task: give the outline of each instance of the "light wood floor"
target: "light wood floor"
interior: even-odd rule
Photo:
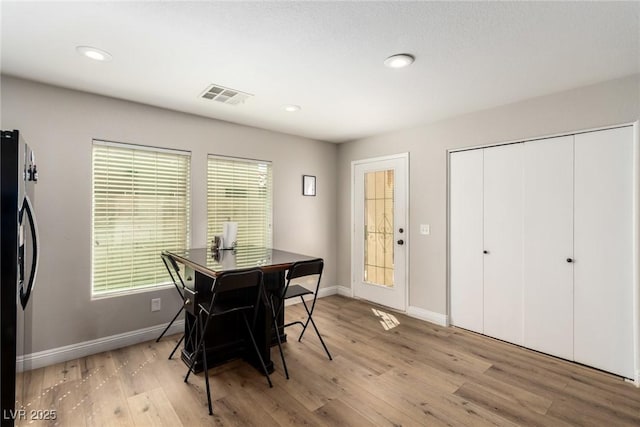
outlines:
[[[242,361],[233,361],[210,371],[215,416],[208,416],[203,374],[192,376],[188,385],[183,382],[186,366],[177,359],[166,359],[179,336],[170,337],[159,343],[149,342],[32,371],[29,376],[29,409],[56,409],[56,421],[36,421],[29,425],[87,426],[170,426],[235,425],[276,426],[307,425],[334,426],[478,426],[482,425],[521,426],[607,426],[640,425],[640,390],[617,377],[455,328],[443,328],[358,301],[337,296],[319,299],[315,319],[334,357],[333,362],[327,359],[312,330],[307,331],[301,344],[295,340],[297,326],[287,329],[291,341],[284,346],[292,379],[287,381],[282,374],[277,348],[272,348],[272,357],[277,365],[272,377],[275,386],[270,390],[264,377]],[[287,306],[287,320],[302,318],[302,307]]]

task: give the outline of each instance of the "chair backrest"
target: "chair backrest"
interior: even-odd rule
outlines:
[[[323,270],[323,266],[324,264],[322,259],[314,259],[307,261],[302,261],[294,263],[287,273],[287,281],[289,281],[298,278],[317,274],[321,275]]]
[[[249,269],[237,271],[223,272],[217,275],[212,286],[212,293],[219,294],[227,292],[255,287],[257,288],[261,286],[263,278],[263,272],[259,269]]]
[[[175,260],[166,252],[161,252],[161,258],[173,282],[176,287],[180,291],[179,287],[178,282],[179,281],[182,288],[184,288],[185,284],[181,276],[179,267]],[[175,277],[179,280],[177,282]]]
[[[263,272],[259,269],[255,268],[245,270],[225,272],[218,274],[215,278],[212,287],[212,295],[210,305],[213,306],[215,301],[223,301],[240,306],[253,307],[253,317],[251,321],[252,328],[256,324],[260,299],[267,302],[263,286]],[[256,292],[252,292],[251,288],[255,288]]]

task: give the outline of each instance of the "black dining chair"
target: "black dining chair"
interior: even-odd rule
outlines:
[[[278,295],[279,302],[275,307],[272,294],[271,296],[272,320],[274,325],[276,325],[276,334],[278,346],[284,369],[286,378],[289,379],[289,374],[282,348],[282,344],[280,336],[280,330],[293,325],[298,324],[303,327],[298,340],[300,342],[310,322],[311,323],[329,359],[333,359],[312,317],[313,312],[316,304],[319,287],[321,281],[324,263],[322,259],[313,259],[315,260],[303,261],[294,263],[287,273],[285,286]],[[308,316],[305,322],[299,321],[290,322],[279,327],[277,321],[287,299],[300,297]],[[317,280],[313,291],[297,284],[291,284],[292,280],[313,275],[317,275]],[[307,295],[313,295],[313,299],[310,310],[304,298]]]
[[[178,317],[184,310],[185,306],[185,295],[184,291],[185,287],[185,283],[181,275],[179,266],[173,258],[166,252],[161,252],[161,258],[182,301],[181,307],[167,326],[156,340],[156,342],[159,342],[169,329]],[[168,359],[171,359],[177,349],[185,338],[184,333],[171,353]]]
[[[258,269],[224,272],[215,277],[211,291],[212,295],[210,302],[200,303],[197,319],[197,329],[201,333],[187,373],[184,380],[186,383],[201,353],[203,364],[209,410],[209,415],[213,414],[208,373],[207,358],[207,348],[206,337],[208,329],[213,323],[216,317],[228,315],[235,313],[239,314],[243,321],[249,339],[266,377],[270,387],[273,387],[269,374],[254,337],[253,330],[255,326],[260,300],[264,299],[263,288],[263,272]],[[251,325],[247,317],[248,312],[252,318]],[[243,292],[233,292],[240,290]]]

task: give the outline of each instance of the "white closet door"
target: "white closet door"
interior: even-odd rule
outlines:
[[[451,153],[450,158],[450,308],[451,324],[481,333],[483,332],[483,258],[482,254],[483,246],[483,157],[482,150],[467,151]]]
[[[484,334],[521,345],[523,340],[522,321],[522,272],[523,206],[523,144],[514,144],[484,149],[484,250],[488,253],[484,254]]]
[[[633,185],[633,127],[614,129],[575,135],[575,297],[574,352],[576,361],[630,378],[634,378],[633,347]]]
[[[573,263],[567,261],[573,259],[573,136],[567,136],[524,143],[524,239],[523,243],[524,281],[524,346],[567,359],[573,360]]]

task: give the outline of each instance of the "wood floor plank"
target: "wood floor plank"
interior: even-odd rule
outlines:
[[[554,401],[548,412],[548,415],[572,425],[589,426],[597,427],[606,426],[633,426],[637,427],[640,423],[640,419],[617,411],[613,408],[607,408],[586,402],[568,398],[560,398]]]
[[[385,393],[380,394],[371,390],[379,388],[373,380],[378,374],[342,355],[337,355],[331,362],[325,357],[318,363],[307,363],[304,347],[296,347],[293,351],[287,352],[287,362],[290,366],[291,376],[306,375],[309,370],[319,377],[328,377],[339,392],[337,397],[359,412],[366,418],[378,425],[424,425],[425,420],[421,413],[415,418],[387,403],[388,397]],[[331,371],[331,375],[327,376],[327,371]]]
[[[159,387],[151,390],[128,398],[129,409],[135,425],[150,425],[162,427],[179,427],[183,425],[164,392],[163,388]]]
[[[209,423],[204,425],[233,426],[253,426],[276,427],[280,425],[273,419],[270,414],[248,399],[245,394],[237,395],[231,394],[214,402],[214,415],[210,417]]]
[[[149,364],[153,361],[154,357],[145,354],[144,349],[147,343],[143,343],[132,347],[128,347],[113,351],[111,353],[115,363],[122,368],[121,385],[123,390],[127,396],[133,396],[161,386],[157,380]]]
[[[79,361],[75,359],[70,361],[64,362],[49,366],[44,369],[43,387],[46,388],[53,387],[67,381],[71,381],[79,379],[81,376]]]
[[[502,394],[495,393],[493,389],[481,385],[473,382],[463,384],[454,394],[488,410],[500,413],[501,416],[510,420],[519,425],[534,426],[538,427],[545,426],[569,427],[570,425],[556,419],[551,419],[539,413],[530,410],[519,402],[509,398]]]
[[[635,396],[623,393],[624,389],[611,390],[598,388],[598,393],[594,393],[594,387],[578,381],[571,381],[563,391],[567,397],[598,407],[603,411],[613,411],[636,419],[640,417],[640,400]]]
[[[79,380],[71,380],[58,383],[47,390],[47,392],[41,398],[34,401],[34,405],[27,407],[26,418],[23,422],[17,425],[42,426],[67,425],[75,425],[82,427],[86,425],[81,411],[74,411],[78,393],[76,391],[76,384]],[[49,415],[55,415],[48,419],[44,415],[45,413]]]
[[[568,380],[554,376],[550,376],[544,372],[531,369],[527,371],[526,365],[519,366],[496,364],[484,372],[486,375],[511,385],[523,387],[530,391],[539,395],[557,396],[558,394],[562,394],[569,382]]]
[[[597,388],[591,387],[580,381],[571,381],[561,394],[556,395],[552,404],[548,411],[549,415],[572,422],[576,419],[583,423],[593,423],[600,422],[601,426],[609,420],[616,420],[617,425],[640,425],[640,401],[637,393],[623,393],[627,388],[619,388],[617,393]]]
[[[336,334],[332,334],[326,325],[318,324],[326,344],[333,356],[342,355],[360,363],[364,365],[369,369],[377,373],[384,373],[391,369],[395,366],[394,361],[389,359],[386,355],[373,351],[368,343],[370,342],[372,338],[362,337],[347,337]],[[304,334],[303,343],[313,348],[317,354],[325,354],[316,336]],[[292,347],[298,344],[296,341],[290,343]]]
[[[171,360],[167,358],[180,336],[174,336],[160,342],[156,364],[154,371],[156,378],[163,388],[166,396],[181,422],[185,426],[193,426],[206,425],[208,418],[204,385],[204,380],[191,380],[189,384],[183,382],[187,368],[181,360],[175,357]],[[225,397],[226,392],[219,387],[215,387],[211,390],[217,398]],[[185,396],[192,397],[185,400]]]
[[[327,375],[323,376],[317,375],[315,372],[305,369],[305,363],[299,363],[295,357],[291,357],[286,361],[292,374],[290,380],[284,380],[283,385],[288,390],[290,395],[308,410],[313,411],[326,404],[332,399],[336,398],[340,391],[339,387]],[[282,377],[276,378],[280,382]],[[295,374],[296,372],[301,374]]]
[[[81,394],[80,400],[76,402],[76,410],[81,409],[87,426],[96,427],[105,425],[112,426],[134,426],[130,413],[125,394],[123,390],[121,377],[124,373],[125,363],[116,363],[111,352],[106,352],[83,358],[81,363],[82,379],[80,386]]]
[[[380,335],[375,341],[368,342],[368,345],[372,348],[382,352],[386,350],[397,355],[405,356],[411,360],[419,361],[434,367],[444,372],[448,372],[455,375],[466,378],[468,376],[483,372],[490,368],[492,364],[462,352],[454,351],[444,352],[440,350],[418,342],[407,342],[390,334]]]
[[[469,401],[454,394],[444,393],[436,389],[429,387],[428,381],[411,381],[405,383],[397,380],[394,372],[388,372],[372,380],[375,385],[371,388],[377,393],[384,393],[393,404],[417,419],[422,419],[426,425],[457,425],[512,426],[517,425],[500,415],[474,404]]]
[[[323,426],[324,424],[318,417],[316,413],[307,409],[299,402],[287,391],[276,393],[262,393],[256,394],[255,390],[248,393],[253,400],[281,426],[297,426],[302,425],[311,426]]]
[[[46,390],[43,383],[44,379],[45,368],[36,369],[19,373],[16,378],[16,407],[19,408],[23,406],[26,407],[30,407],[35,404],[35,401],[39,399]]]
[[[375,426],[375,424],[345,403],[340,400],[332,400],[319,408],[315,412],[323,421],[326,426],[364,427],[369,426]]]
[[[340,396],[340,400],[357,411],[364,417],[377,426],[388,426],[392,427],[399,426],[416,426],[414,427],[424,426],[424,420],[416,420],[391,404],[370,393],[366,390],[359,389],[353,392],[349,391],[344,393]]]
[[[620,378],[612,374],[607,374],[592,368],[524,348],[516,345],[455,328],[451,328],[453,331],[449,345],[455,348],[461,346],[465,350],[489,361],[495,365],[504,366],[512,365],[516,368],[521,368],[524,364],[530,369],[545,375],[559,383],[567,383],[572,379],[589,383],[600,388],[612,387],[616,389],[620,382]]]
[[[530,391],[523,387],[505,383],[487,375],[479,375],[473,378],[472,383],[493,393],[501,398],[511,402],[521,408],[525,408],[542,415],[546,414],[553,401],[547,396],[537,394]]]

